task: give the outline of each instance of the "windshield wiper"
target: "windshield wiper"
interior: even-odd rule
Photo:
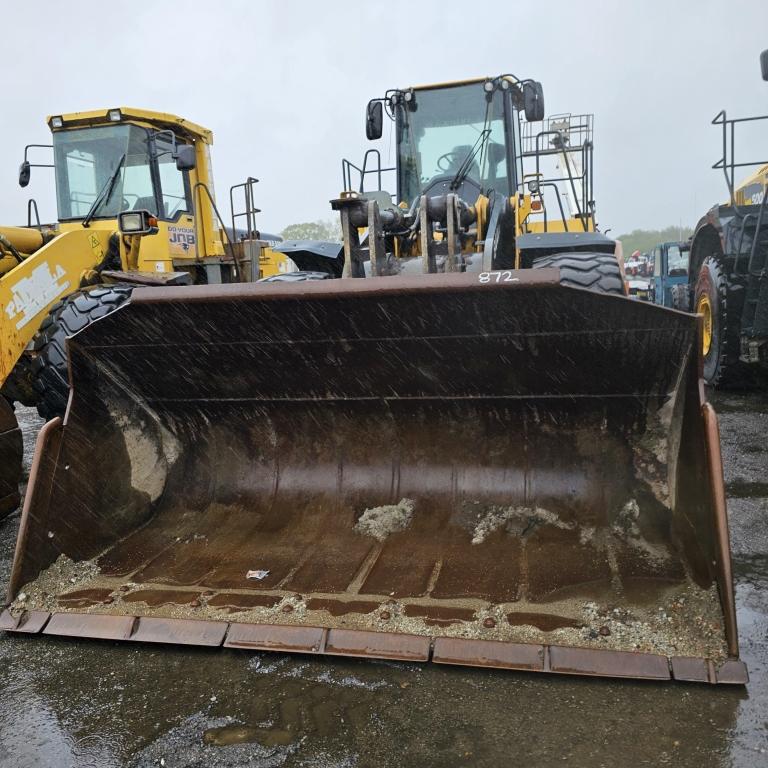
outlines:
[[[484,146],[488,139],[491,133],[490,129],[486,128],[481,132],[472,148],[464,160],[459,167],[455,175],[450,183],[449,187],[453,192],[460,187],[467,175],[475,158]]]
[[[110,177],[97,196],[83,221],[83,227],[88,227],[91,221],[100,207],[110,198],[119,173],[126,158],[126,154],[124,152],[115,169]]]

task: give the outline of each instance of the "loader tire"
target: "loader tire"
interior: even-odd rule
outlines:
[[[37,408],[39,415],[47,420],[64,415],[69,395],[69,382],[65,340],[100,318],[108,314],[127,301],[134,286],[121,284],[101,284],[75,292],[53,305],[33,340],[35,355],[32,365],[33,385],[38,395]]]
[[[709,386],[725,388],[744,388],[753,385],[753,376],[749,365],[740,361],[740,332],[744,293],[743,287],[729,280],[727,268],[719,256],[710,256],[705,259],[700,269],[696,284],[692,311],[702,315],[704,324],[702,344],[704,378]]]
[[[673,309],[687,312],[691,311],[690,306],[689,288],[687,283],[671,286],[671,305]]]
[[[624,295],[624,283],[618,261],[613,254],[571,252],[567,253],[559,253],[535,259],[532,266],[534,269],[541,268],[560,268],[560,284],[568,286],[586,289],[601,293],[620,295]]]

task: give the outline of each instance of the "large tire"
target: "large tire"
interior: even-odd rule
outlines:
[[[606,294],[625,295],[624,283],[620,267],[617,259],[613,254],[572,252],[568,253],[559,253],[534,259],[532,266],[534,269],[541,268],[560,268],[560,284],[585,289]]]
[[[693,311],[704,315],[704,333],[703,346],[704,364],[703,369],[705,381],[713,387],[744,387],[751,383],[751,375],[748,365],[740,361],[740,332],[743,303],[743,287],[729,281],[727,268],[718,256],[710,256],[705,259],[700,269],[695,288]]]
[[[34,348],[36,355],[32,363],[33,385],[38,395],[37,409],[40,416],[47,420],[64,414],[69,396],[69,384],[65,340],[98,319],[112,312],[130,297],[134,286],[121,284],[108,285],[104,284],[91,287],[74,293],[52,306],[34,339]]]
[[[687,282],[682,284],[678,284],[671,287],[671,304],[672,308],[682,311],[689,312],[691,311],[689,290]]]

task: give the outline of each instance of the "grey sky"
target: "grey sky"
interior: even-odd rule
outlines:
[[[137,106],[177,113],[214,130],[213,169],[220,202],[226,200],[229,186],[252,174],[259,178],[260,227],[275,232],[296,221],[332,218],[328,200],[341,189],[340,158],[359,161],[367,147],[363,122],[365,103],[388,88],[506,72],[543,81],[547,112],[595,112],[595,191],[599,225],[615,234],[637,228],[690,223],[725,195],[722,176],[709,168],[719,153],[720,136],[709,120],[723,107],[734,116],[768,113],[768,85],[760,79],[758,55],[768,44],[768,0],[621,0],[478,3],[421,0],[378,2],[224,2],[70,2],[7,3],[4,12],[0,165],[0,222],[22,223],[30,194],[39,200],[43,219],[55,219],[52,173],[34,168],[31,185],[23,191],[15,183],[24,144],[48,142],[45,115],[100,107]]]

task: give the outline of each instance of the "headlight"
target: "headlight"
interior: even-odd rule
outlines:
[[[120,232],[126,235],[147,235],[157,233],[158,222],[156,217],[147,210],[123,212],[118,214],[118,225]]]
[[[50,122],[51,128],[58,129],[63,127],[63,118],[60,116],[52,117]]]
[[[108,112],[108,119],[114,122],[118,122],[122,120],[122,115],[120,109],[110,109]]]
[[[126,233],[137,232],[143,230],[143,220],[141,214],[135,213],[123,213],[121,216],[121,230]]]

